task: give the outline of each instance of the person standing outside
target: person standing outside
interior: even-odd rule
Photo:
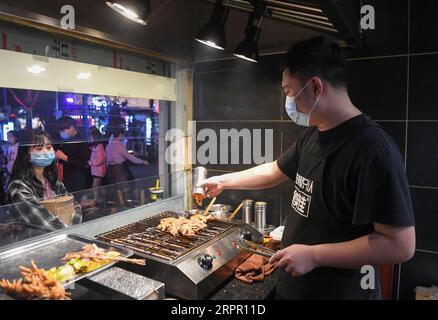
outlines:
[[[62,116],[57,120],[57,124],[59,132],[60,143],[57,147],[56,153],[56,157],[62,165],[63,169],[63,181],[65,186],[69,192],[73,192],[85,189],[87,188],[87,178],[90,174],[90,169],[88,163],[90,156],[90,152],[87,140],[86,142],[78,133],[76,121],[72,117],[66,116]]]

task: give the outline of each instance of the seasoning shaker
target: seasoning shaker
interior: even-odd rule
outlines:
[[[247,224],[252,225],[254,219],[253,204],[253,200],[249,199],[245,199],[247,200],[243,200],[242,213],[242,218],[243,222]]]
[[[207,175],[207,169],[203,167],[196,167],[193,173],[193,177],[192,186],[193,184],[192,194],[193,200],[194,198],[198,205],[200,204],[203,198],[205,198],[205,193],[203,187],[199,186],[202,181],[206,179]]]
[[[254,225],[258,230],[262,230],[266,228],[266,211],[267,203],[265,202],[261,202],[261,201],[255,203],[255,225]]]

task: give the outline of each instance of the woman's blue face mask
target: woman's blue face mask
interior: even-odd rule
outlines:
[[[33,152],[31,154],[31,162],[33,166],[38,167],[45,167],[50,166],[53,162],[55,158],[55,154],[53,150],[49,151]]]

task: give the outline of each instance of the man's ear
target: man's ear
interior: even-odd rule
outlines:
[[[325,88],[324,87],[324,83],[320,77],[314,76],[316,77],[311,78],[311,83],[314,93],[315,96],[322,96],[323,93]]]

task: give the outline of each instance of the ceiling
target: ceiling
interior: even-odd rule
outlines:
[[[201,61],[227,58],[243,38],[248,15],[244,1],[232,0],[233,7],[228,18],[226,26],[228,45],[225,53],[202,45],[193,40],[197,31],[209,18],[213,5],[209,0],[152,0],[152,14],[149,25],[145,27],[136,24],[112,11],[103,0],[75,0],[68,3],[75,7],[77,28],[86,28],[87,32],[98,31],[98,35],[139,48],[156,51],[168,55],[192,61]],[[298,41],[322,33],[316,29],[283,19],[276,14],[282,11],[274,11],[274,15],[263,20],[259,46],[261,54],[267,54],[284,51],[294,43]],[[65,0],[1,0],[0,11],[7,12],[34,20],[41,21],[48,17],[52,24],[57,22],[61,17],[60,10],[62,6],[66,4]],[[288,5],[289,1],[284,1],[269,0],[270,4],[281,8]],[[314,1],[298,0],[302,3]]]

